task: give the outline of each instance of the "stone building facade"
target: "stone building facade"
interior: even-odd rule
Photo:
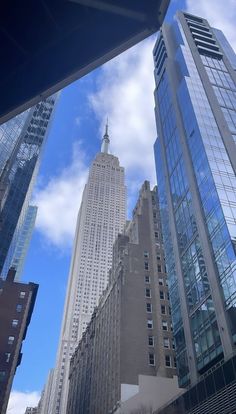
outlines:
[[[149,184],[146,180],[141,189],[139,199],[133,213],[133,219],[128,223],[124,234],[118,235],[113,250],[113,263],[110,272],[110,282],[93,314],[92,319],[85,332],[71,360],[69,395],[68,400],[67,413],[73,414],[77,413],[100,414],[122,412],[122,406],[124,402],[138,394],[140,376],[172,378],[175,373],[175,354],[172,333],[172,326],[169,302],[167,277],[166,273],[156,189],[151,192]]]
[[[66,410],[68,389],[69,384],[68,380],[71,357],[81,338],[92,316],[94,309],[98,304],[101,295],[108,283],[108,275],[112,262],[112,247],[118,233],[123,231],[126,221],[126,193],[124,168],[121,166],[117,157],[109,153],[109,147],[110,141],[108,132],[107,126],[102,142],[101,151],[97,154],[90,167],[88,180],[85,186],[78,215],[69,277],[65,302],[61,332],[49,400],[49,414],[65,414]],[[48,396],[48,384],[44,393]]]

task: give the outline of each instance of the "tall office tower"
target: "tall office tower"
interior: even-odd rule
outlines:
[[[236,74],[234,70],[235,57],[232,50],[218,30],[211,28],[206,20],[186,13],[178,12],[176,19],[172,25],[163,25],[154,49],[155,74],[156,86],[155,94],[158,137],[155,146],[156,164],[166,258],[168,272],[179,380],[181,386],[191,385],[200,380],[202,374],[209,380],[202,393],[196,390],[196,399],[192,396],[191,404],[197,404],[210,393],[217,398],[216,390],[228,384],[234,379],[234,396],[230,401],[236,405],[235,379],[236,374],[231,357],[235,353],[236,331],[236,255],[236,145]],[[219,362],[227,362],[228,366],[224,374],[218,372],[218,379],[208,378],[206,373]],[[221,403],[226,405],[226,394],[221,398]],[[213,412],[203,407],[199,412]]]
[[[124,234],[119,234],[115,242],[113,252],[113,260],[108,288],[104,292],[88,326],[71,360],[69,393],[68,398],[67,414],[85,413],[90,414],[127,413],[149,413],[158,408],[180,392],[175,374],[175,357],[165,264],[159,213],[155,189],[151,192],[149,183],[145,181],[141,189],[139,198],[133,213],[133,219],[128,225]]]
[[[41,394],[41,397],[37,407],[37,414],[43,414],[50,413],[50,401],[52,388],[53,382],[53,375],[54,371],[55,370],[51,369],[48,376],[46,384]]]
[[[124,183],[124,168],[120,167],[118,158],[108,153],[109,147],[109,138],[106,126],[106,132],[103,138],[101,152],[97,154],[90,168],[88,181],[85,187],[78,216],[66,298],[63,317],[62,328],[58,351],[56,366],[54,373],[54,381],[52,393],[53,403],[52,414],[64,414],[66,410],[70,359],[90,319],[94,309],[97,305],[100,296],[107,285],[108,279],[108,272],[112,262],[112,246],[117,234],[123,230],[126,220],[126,189]]]
[[[18,221],[16,229],[14,233],[2,271],[2,276],[5,277],[8,271],[11,267],[16,270],[15,281],[19,281],[21,277],[23,270],[25,260],[34,228],[37,214],[37,206],[29,205],[27,207],[27,211],[22,211]]]
[[[52,117],[52,113],[56,99],[56,95],[42,101],[34,107],[0,126],[0,271],[3,276],[2,272],[5,262],[11,263],[18,237],[21,233],[20,230],[25,221],[25,216],[28,210],[29,203],[35,178],[38,170],[41,152],[46,139],[49,124]],[[8,269],[6,264],[5,269],[5,277]]]
[[[5,414],[13,380],[17,367],[21,362],[22,354],[21,349],[23,340],[24,341],[33,310],[38,288],[38,285],[33,283],[27,283],[29,284],[14,282],[15,270],[10,268],[6,280],[0,279],[0,327],[1,325],[0,334],[0,410],[1,414]]]

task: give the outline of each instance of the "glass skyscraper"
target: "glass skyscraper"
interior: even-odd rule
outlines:
[[[235,55],[221,32],[210,27],[207,20],[179,11],[172,25],[163,24],[154,49],[155,77],[156,82],[155,99],[158,137],[155,146],[156,165],[159,195],[171,301],[179,380],[181,386],[191,385],[197,382],[201,376],[219,361],[228,360],[235,353],[236,333],[236,164],[236,90]]]
[[[20,281],[28,249],[34,228],[38,209],[37,206],[26,205],[26,212],[24,207],[20,215],[17,226],[12,239],[11,243],[3,268],[1,277],[5,278],[10,267],[16,268],[15,281]]]
[[[0,126],[0,272],[3,277],[7,275],[9,265],[13,263],[13,257],[19,237],[23,237],[22,229],[28,209],[33,186],[38,169],[40,156],[44,144],[46,139],[49,123],[52,117],[52,113],[57,95],[55,95],[42,101],[33,107]]]

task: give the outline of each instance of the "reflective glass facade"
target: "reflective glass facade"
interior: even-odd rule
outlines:
[[[0,272],[2,273],[5,263],[5,275],[8,270],[7,263],[12,263],[12,259],[18,238],[25,220],[25,215],[28,209],[32,188],[39,165],[39,160],[46,137],[48,128],[55,102],[57,96],[53,96],[44,100],[35,106],[0,126]]]
[[[206,20],[179,12],[175,21],[170,27],[164,24],[154,49],[155,74],[156,84],[155,96],[158,137],[155,148],[157,176],[162,216],[167,267],[169,276],[170,292],[180,385],[184,386],[192,383],[216,361],[233,353],[236,336],[236,258],[235,254],[236,238],[236,177],[235,173],[236,161],[236,79],[233,67]]]
[[[34,227],[37,213],[37,207],[27,204],[26,209],[23,207],[16,229],[14,233],[8,253],[2,272],[2,277],[5,278],[10,267],[16,268],[15,281],[20,281],[21,276],[23,271],[24,264]]]
[[[231,414],[236,412],[236,356],[235,356],[225,362],[223,361],[216,366],[206,374],[204,375],[202,379],[181,396],[176,399],[167,406],[153,414],[223,414]]]

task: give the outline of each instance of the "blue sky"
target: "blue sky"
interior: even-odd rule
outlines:
[[[86,179],[89,164],[100,147],[100,142],[107,115],[109,118],[112,153],[119,156],[120,162],[126,168],[129,212],[133,207],[140,185],[144,179],[148,179],[155,185],[155,176],[152,146],[156,138],[153,94],[154,86],[152,57],[151,52],[155,40],[154,36],[64,89],[61,93],[43,157],[33,200],[39,207],[37,222],[28,254],[22,281],[39,283],[39,290],[34,312],[23,348],[23,360],[17,371],[13,386],[13,392],[9,406],[9,414],[23,414],[26,406],[36,404],[50,368],[54,366],[60,330],[74,229],[82,192]],[[235,0],[226,0],[227,7],[219,0],[172,0],[166,19],[171,20],[177,9],[185,9],[207,18],[211,24],[224,30],[232,44],[236,46],[236,38],[234,26],[236,18]]]

